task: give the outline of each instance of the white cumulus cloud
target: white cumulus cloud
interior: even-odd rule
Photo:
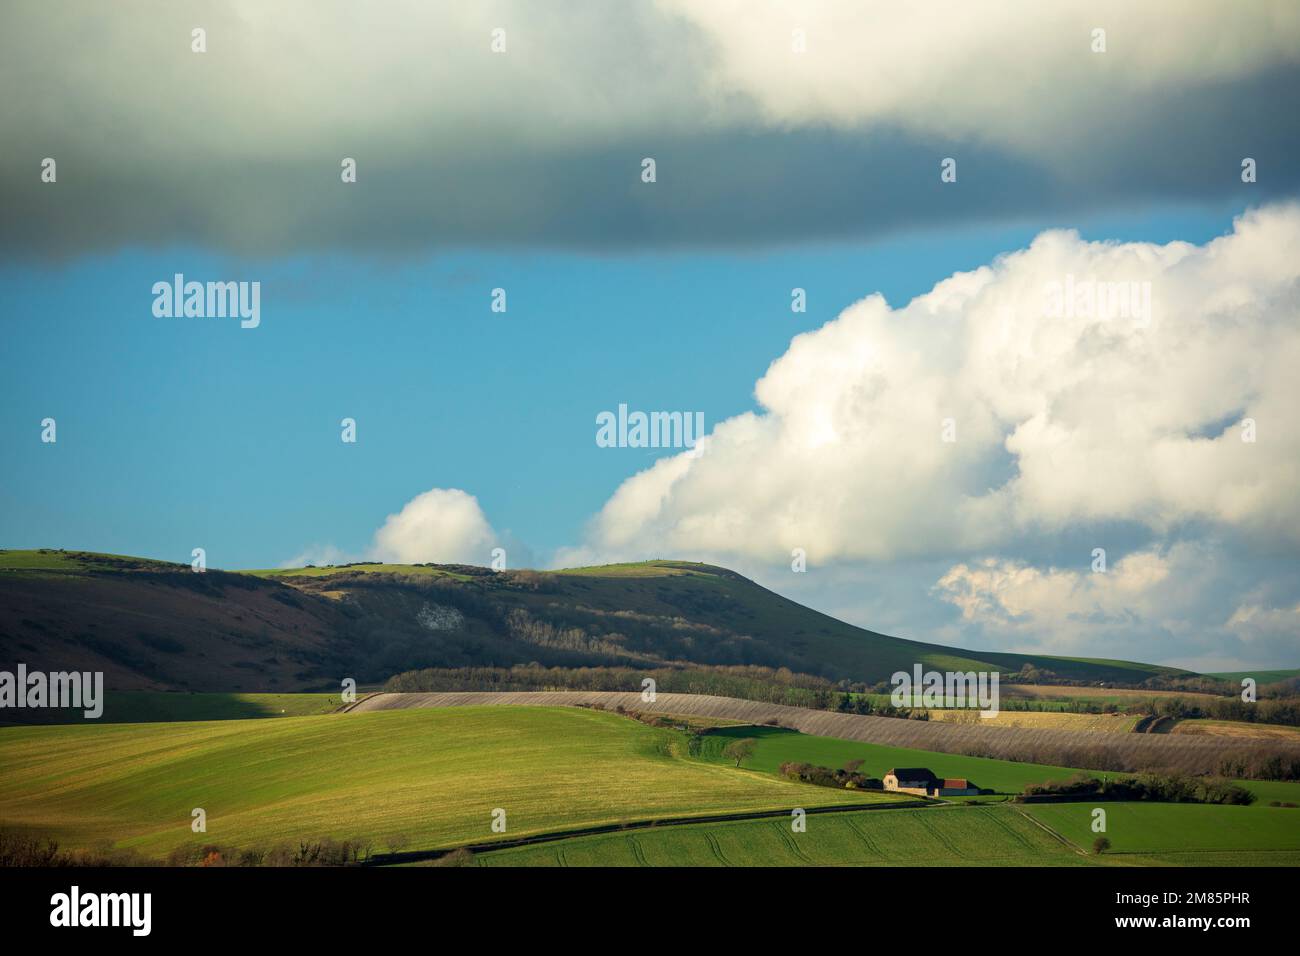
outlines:
[[[398,513],[389,515],[382,527],[376,531],[371,552],[374,559],[396,563],[460,563],[486,565],[491,561],[491,551],[497,542],[497,535],[488,522],[476,498],[460,489],[433,488],[412,498]]]
[[[513,551],[529,556],[528,549],[500,537],[488,521],[476,497],[462,490],[453,488],[433,488],[412,498],[396,513],[388,515],[382,526],[375,533],[370,546],[360,553],[344,550],[332,544],[314,544],[280,565],[285,568],[296,568],[308,565],[333,565],[369,560],[400,564],[431,563],[458,563],[485,566],[491,564],[493,548],[510,543]]]
[[[1300,433],[1295,424],[1300,362],[1300,206],[1285,205],[1249,212],[1226,235],[1204,245],[1086,242],[1073,232],[1054,231],[974,272],[956,274],[899,309],[871,294],[821,328],[796,337],[755,386],[759,409],[716,425],[701,456],[669,458],[626,480],[592,521],[586,552],[615,557],[708,552],[776,562],[800,546],[814,563],[985,554],[1072,528],[1124,521],[1167,536],[1194,521],[1293,552],[1300,543]],[[1132,296],[1128,315],[1097,308],[1085,291],[1150,289]],[[1062,290],[1069,290],[1073,308],[1061,306]],[[1256,441],[1242,441],[1251,420]],[[956,441],[943,441],[946,420]]]

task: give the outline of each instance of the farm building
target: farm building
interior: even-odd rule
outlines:
[[[900,792],[929,797],[965,795],[976,795],[980,792],[978,787],[965,778],[940,778],[927,768],[892,768],[882,777],[885,790]]]
[[[939,796],[975,795],[980,794],[980,789],[966,778],[946,778],[941,780],[938,790],[932,795]]]
[[[882,777],[885,790],[909,793],[921,796],[928,796],[931,789],[935,788],[938,781],[934,774],[930,770],[923,768],[892,768]]]

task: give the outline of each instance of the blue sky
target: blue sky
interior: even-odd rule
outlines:
[[[820,326],[856,300],[877,290],[899,306],[943,279],[1025,245],[1039,231],[1068,225],[1050,221],[932,231],[886,241],[804,245],[765,251],[606,255],[486,251],[430,254],[394,262],[334,254],[244,261],[186,248],[139,249],[0,271],[0,290],[10,315],[0,407],[12,448],[0,509],[6,546],[79,548],[186,561],[192,547],[204,546],[214,567],[274,567],[318,543],[360,555],[385,516],[428,487],[461,487],[475,494],[498,530],[512,534],[544,566],[555,549],[578,542],[584,524],[623,480],[669,451],[595,446],[595,415],[617,407],[703,410],[708,425],[754,407],[753,384],[795,334]],[[154,318],[151,286],[179,271],[195,279],[255,278],[262,282],[262,324],[253,330],[223,319]],[[1203,242],[1231,228],[1232,208],[1166,210],[1070,222],[1087,238]],[[49,415],[58,421],[58,444],[39,444],[40,421]],[[338,422],[349,415],[358,421],[358,443],[343,445]],[[808,290],[808,313],[790,312],[790,289]],[[505,315],[488,308],[493,287],[507,289]]]

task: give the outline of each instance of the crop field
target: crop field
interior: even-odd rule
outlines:
[[[1097,714],[1073,713],[1057,710],[1043,710],[1021,711],[1002,710],[995,716],[983,719],[975,712],[966,710],[932,709],[928,711],[930,721],[977,723],[983,726],[999,728],[1031,728],[1036,729],[1125,733],[1131,732],[1138,720],[1136,716],[1117,714]]]
[[[685,735],[614,715],[573,708],[457,708],[310,717],[288,720],[237,720],[160,724],[0,727],[0,826],[55,837],[66,849],[105,845],[133,849],[154,860],[194,840],[234,847],[264,847],[299,838],[363,838],[381,851],[399,836],[414,850],[626,821],[894,801],[897,797],[808,786],[686,756]],[[507,833],[493,834],[490,815],[496,807],[506,810]],[[207,834],[191,833],[191,810],[206,810]]]
[[[1244,865],[1294,865],[1300,861],[1300,810],[1253,805],[1248,807],[1190,804],[1128,803],[1086,803],[1026,805],[1023,810],[1078,846],[1088,848],[1099,835],[1091,830],[1094,806],[1106,809],[1106,836],[1113,844],[1108,853],[1119,855],[1150,855],[1189,865],[1223,863],[1222,855],[1236,855]]]
[[[1049,685],[1003,684],[1000,688],[1000,694],[1003,699],[1026,698],[1038,700],[1083,700],[1095,703],[1113,703],[1120,705],[1134,700],[1155,698],[1218,699],[1216,695],[1189,691],[1156,690],[1075,685]]]
[[[1128,708],[1153,698],[1170,697],[1203,698],[1211,695],[1162,691],[1139,691],[1059,685],[1050,687],[1054,694],[1040,693],[1050,688],[1002,684],[1000,690],[1001,714],[1037,714],[1042,713],[1065,714],[1084,717],[1113,716],[1088,713],[1084,710],[1113,705],[1122,715]],[[852,697],[869,699],[876,707],[883,708],[893,703],[891,693],[854,693]],[[961,714],[960,710],[936,709],[930,709],[931,719],[944,719],[941,715],[946,713]]]
[[[809,816],[805,833],[793,833],[788,820],[778,819],[680,825],[570,839],[478,854],[474,862],[481,866],[891,866],[929,866],[1242,865],[1293,866],[1300,862],[1300,810],[1179,804],[1105,803],[1112,849],[1099,856],[1089,851],[1096,835],[1091,830],[1093,803],[1027,806],[995,805],[852,811]]]
[[[1270,739],[1294,741],[1300,741],[1300,727],[1237,721],[1205,719],[1188,719],[1178,721],[1169,732],[1176,735],[1215,736],[1254,739]]]
[[[1007,806],[857,811],[807,816],[805,833],[793,833],[790,821],[781,819],[683,825],[573,839],[479,854],[476,864],[490,866],[887,866],[891,865],[1076,866],[1090,862]]]

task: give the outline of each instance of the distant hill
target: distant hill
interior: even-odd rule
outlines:
[[[1252,678],[1259,684],[1269,684],[1288,680],[1300,677],[1300,669],[1264,669],[1251,671],[1217,672],[1206,675],[1234,683],[1238,683],[1245,678]]]
[[[549,666],[648,666],[674,662],[760,665],[870,684],[919,663],[928,669],[1017,671],[1028,665],[1080,683],[1139,683],[1150,678],[1188,675],[1186,671],[1131,662],[966,651],[888,636],[850,625],[788,600],[727,569],[697,563],[658,561],[546,572],[496,572],[473,566],[360,564],[326,568],[194,573],[188,565],[88,552],[0,550],[0,668],[21,662],[41,670],[103,670],[109,688],[247,692],[336,688],[344,676],[371,683],[417,667],[509,666],[534,662]]]

